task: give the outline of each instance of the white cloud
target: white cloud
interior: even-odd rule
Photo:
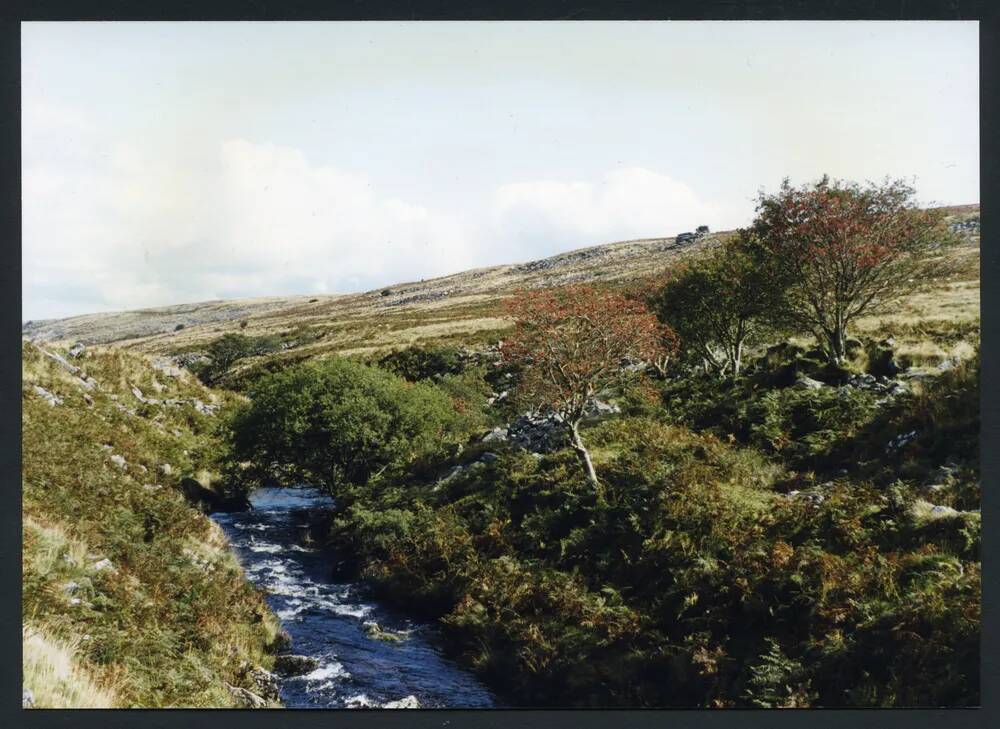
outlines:
[[[382,285],[446,274],[481,265],[538,258],[575,247],[636,237],[670,235],[706,222],[716,228],[724,222],[720,208],[700,198],[691,188],[665,175],[638,167],[611,171],[598,182],[535,181],[503,185],[482,206],[493,213],[480,220],[382,195],[371,180],[333,167],[313,164],[299,149],[235,139],[216,145],[146,144],[101,136],[85,118],[47,107],[25,136],[24,205],[24,292],[26,316],[39,318],[113,309],[126,309],[220,298],[365,290]]]
[[[214,298],[364,289],[390,282],[440,275],[474,265],[477,260],[457,218],[396,199],[382,197],[369,180],[328,167],[311,165],[299,150],[236,139],[223,143],[213,159],[193,169],[190,160],[150,157],[136,146],[118,141],[94,156],[103,160],[84,169],[63,168],[55,161],[40,160],[24,169],[25,308],[28,316],[61,316],[84,311],[148,306]]]
[[[494,202],[494,220],[500,234],[507,240],[516,241],[518,254],[538,256],[551,254],[569,247],[636,238],[672,235],[705,224],[718,228],[742,220],[739,216],[701,198],[688,186],[663,174],[639,167],[610,171],[598,183],[551,181],[522,182],[504,185],[497,190]]]

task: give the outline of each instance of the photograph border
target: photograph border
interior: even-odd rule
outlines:
[[[998,710],[998,568],[994,557],[999,537],[990,528],[998,518],[998,462],[1000,458],[1000,399],[996,390],[1000,312],[1000,246],[984,242],[981,257],[982,424],[981,435],[982,513],[988,528],[983,532],[982,707],[978,709],[813,709],[802,710],[622,709],[556,709],[422,710],[417,712],[317,710],[24,710],[20,708],[21,540],[20,495],[21,361],[13,339],[0,360],[0,414],[3,502],[0,506],[0,553],[3,559],[4,598],[0,607],[0,725],[31,727],[205,727],[236,723],[247,729],[273,725],[359,727],[567,727],[587,729],[617,724],[640,727],[783,727],[808,723],[815,729],[842,727],[1000,726]],[[44,1],[11,3],[0,11],[0,120],[0,157],[3,161],[0,206],[6,250],[0,270],[3,328],[21,329],[20,124],[20,22],[67,20],[544,20],[980,20],[980,201],[989,231],[998,187],[994,161],[998,158],[996,122],[998,92],[996,47],[998,11],[985,2],[790,2],[741,2],[730,0],[699,2],[455,2],[321,2],[308,0],[236,2],[222,0],[152,4],[92,0],[80,3]]]

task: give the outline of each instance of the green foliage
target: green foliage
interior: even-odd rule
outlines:
[[[212,471],[216,449],[214,417],[196,411],[189,399],[211,400],[215,395],[188,376],[164,379],[140,357],[120,350],[91,349],[77,362],[98,384],[88,391],[30,344],[23,349],[23,585],[22,600],[23,620],[56,639],[73,643],[81,666],[100,686],[112,688],[119,705],[127,707],[227,707],[235,704],[224,683],[251,688],[237,673],[241,661],[270,666],[266,648],[276,637],[279,623],[246,579],[217,526],[186,503],[177,487],[182,477]],[[161,404],[140,405],[131,392],[131,384],[151,393],[158,378],[162,381]],[[34,392],[36,385],[60,397],[63,404],[51,406]],[[101,559],[109,560],[113,569],[97,569]],[[124,467],[111,461],[112,454],[124,457]],[[166,406],[165,399],[184,400],[183,404]],[[231,399],[221,394],[219,405],[227,407]],[[170,463],[170,475],[159,469]]]
[[[262,355],[276,351],[281,348],[281,339],[276,336],[251,337],[237,333],[228,333],[213,342],[208,346],[207,353],[210,358],[210,362],[199,365],[195,371],[199,378],[207,384],[214,384],[227,374],[233,365],[238,361],[245,358]]]
[[[229,458],[234,472],[240,472],[238,464],[249,463],[251,467],[240,475],[247,485],[275,478],[280,483],[307,481],[332,489],[345,484],[362,484],[387,469],[407,464],[426,453],[441,450],[460,433],[464,422],[454,411],[450,398],[435,387],[420,383],[410,383],[385,371],[340,357],[297,366],[262,378],[249,389],[250,402],[235,412],[228,425],[232,448]]]
[[[804,673],[802,663],[788,658],[783,652],[779,644],[774,639],[768,639],[769,648],[750,669],[751,676],[747,683],[744,698],[750,705],[760,708],[785,708],[808,707],[815,696],[809,689],[809,681],[801,679]]]
[[[719,374],[739,375],[746,348],[760,342],[768,332],[766,322],[770,311],[776,304],[781,292],[765,275],[765,269],[747,252],[749,234],[741,230],[736,238],[688,263],[669,276],[662,288],[652,293],[652,304],[661,320],[669,324],[679,336],[682,349],[690,359],[702,359]]]
[[[458,374],[463,370],[463,362],[456,347],[414,346],[387,354],[378,360],[377,365],[411,382]]]
[[[745,434],[749,449],[644,416],[607,420],[587,432],[606,493],[602,501],[585,485],[569,449],[540,457],[494,446],[498,459],[481,463],[478,448],[466,451],[462,470],[451,472],[455,460],[445,457],[377,486],[344,491],[332,537],[385,596],[440,617],[454,651],[491,680],[529,704],[591,706],[834,706],[965,705],[978,702],[978,517],[971,515],[929,519],[916,509],[911,485],[900,484],[893,497],[866,481],[840,478],[817,501],[780,494],[793,476],[776,459],[815,463],[833,455],[873,418],[873,404],[865,392],[841,395],[832,387],[816,392],[762,388],[748,404],[731,412]],[[736,400],[732,384],[705,377],[714,386],[715,410]]]

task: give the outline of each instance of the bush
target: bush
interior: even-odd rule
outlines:
[[[441,391],[429,385],[408,383],[391,374],[348,359],[335,358],[297,366],[263,378],[250,388],[251,403],[238,410],[228,425],[232,446],[230,465],[248,461],[252,467],[242,475],[252,484],[273,477],[286,484],[304,480],[331,489],[346,484],[364,484],[388,468],[412,462],[424,453],[440,449],[460,433],[462,421],[453,411],[451,400]]]
[[[281,348],[280,338],[276,336],[251,337],[236,333],[228,333],[212,342],[208,347],[207,352],[211,362],[201,364],[194,372],[203,382],[210,385],[217,384],[220,379],[227,374],[232,366],[238,361],[247,357],[258,356],[276,351]]]
[[[463,370],[463,364],[457,349],[453,347],[415,346],[387,354],[377,361],[378,366],[411,382],[457,374]]]

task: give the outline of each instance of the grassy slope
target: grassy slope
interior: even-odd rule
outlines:
[[[752,451],[729,453],[723,444],[672,431],[680,451],[660,452],[646,444],[665,434],[660,425],[629,421],[593,432],[601,474],[619,482],[626,511],[651,509],[661,524],[632,524],[635,535],[645,534],[641,557],[624,547],[625,563],[609,557],[598,567],[585,549],[622,537],[619,529],[607,534],[606,514],[592,532],[571,530],[551,545],[547,531],[563,519],[596,517],[576,490],[572,459],[561,453],[535,462],[508,460],[478,476],[471,472],[443,491],[415,480],[406,492],[359,498],[343,522],[369,576],[399,589],[409,603],[440,609],[474,665],[511,680],[534,676],[521,690],[529,695],[539,686],[579,698],[597,683],[612,684],[638,656],[668,681],[726,706],[750,679],[726,652],[768,668],[756,643],[767,630],[757,624],[747,646],[733,646],[710,632],[722,624],[693,606],[700,600],[710,613],[708,595],[737,583],[742,600],[756,600],[754,591],[781,589],[802,592],[801,600],[812,600],[812,629],[828,632],[816,643],[783,640],[783,650],[803,660],[810,651],[826,656],[819,669],[824,676],[850,675],[853,661],[893,649],[891,630],[908,630],[932,636],[910,660],[932,662],[949,651],[967,651],[977,621],[978,557],[961,544],[972,517],[954,521],[931,520],[919,500],[902,514],[881,516],[894,525],[890,534],[857,526],[883,509],[842,494],[814,514],[791,513],[770,487],[776,478],[816,482],[816,474],[775,473]],[[572,260],[557,277],[549,270],[518,272],[506,267],[390,289],[392,293],[306,299],[247,315],[244,330],[236,317],[119,343],[121,347],[165,354],[199,350],[224,332],[278,333],[291,347],[268,360],[292,360],[395,349],[410,343],[476,344],[499,337],[507,323],[498,318],[497,298],[517,285],[539,285],[579,277],[622,281],[646,275],[669,263],[669,257],[642,246],[616,260]],[[967,358],[979,338],[978,236],[955,252],[966,263],[958,274],[931,291],[911,296],[890,314],[861,321],[857,329],[868,338],[895,337],[898,351],[927,372],[952,355]],[[618,591],[648,570],[658,575],[669,562],[685,576],[657,608],[689,633],[667,634],[667,641],[694,640],[661,650],[628,642],[629,636],[660,635],[636,619],[648,620],[649,605]],[[692,509],[677,511],[644,475],[634,503],[635,479],[651,457],[666,475],[682,461],[694,484],[702,477],[705,488],[688,487]],[[905,674],[879,675],[886,667],[864,667],[874,673],[847,698],[854,703],[892,704],[915,699]],[[946,415],[948,403],[922,396],[894,421],[865,425],[882,438]],[[117,688],[118,664],[76,647],[99,680],[133,703],[140,694]],[[656,686],[617,686],[615,701],[663,698]],[[918,468],[905,459],[899,466],[917,480],[942,461],[940,444],[928,443],[933,458]],[[58,637],[67,634],[59,621],[72,610],[62,605],[35,621]],[[26,394],[25,447],[31,450],[29,405],[38,413],[61,412]],[[941,699],[969,703],[974,687],[961,694],[952,675]],[[64,530],[72,517],[48,506],[37,512]],[[734,571],[712,574],[720,556],[742,555]],[[735,541],[730,529],[760,522],[770,533],[752,529]],[[777,705],[811,701],[805,694],[776,697]],[[677,535],[707,529],[694,548]],[[180,463],[176,439],[158,444]],[[524,512],[527,495],[545,502],[532,514]],[[936,581],[927,575],[947,568],[957,575]],[[51,482],[78,483],[80,478],[62,473]],[[734,521],[720,529],[708,526],[722,515]],[[122,376],[114,376],[121,398],[129,398]],[[844,623],[867,626],[860,635],[844,630]],[[45,589],[57,600],[59,574]],[[823,703],[842,701],[827,685]],[[107,473],[106,459],[94,458],[90,466]],[[26,480],[26,514],[31,517],[31,485]],[[498,479],[513,484],[508,493],[495,490]],[[99,440],[110,430],[102,423],[91,435]],[[439,299],[405,302],[428,291]],[[948,493],[936,493],[934,503],[950,503]],[[194,457],[183,466],[189,470],[203,465]],[[844,483],[872,476],[852,472]],[[927,435],[947,443],[948,432]],[[387,553],[379,547],[388,541],[398,545]],[[607,700],[599,691],[583,701]],[[955,210],[960,219],[979,210]],[[81,457],[66,444],[67,459]],[[587,557],[574,567],[574,551]],[[109,424],[121,416],[106,412]]]
[[[249,586],[216,524],[187,505],[175,487],[181,476],[198,474],[211,464],[213,417],[197,412],[189,401],[194,397],[207,403],[216,397],[187,375],[175,380],[155,372],[142,357],[119,351],[91,351],[73,362],[98,382],[88,391],[78,378],[30,344],[23,345],[23,595],[25,687],[33,692],[36,706],[234,706],[225,682],[252,688],[240,671],[240,663],[269,666],[266,647],[277,636],[278,624],[259,595]],[[130,389],[136,385],[147,397],[184,399],[189,402],[172,407],[140,403]],[[53,406],[35,390],[38,386],[62,400]],[[124,456],[124,467],[115,463],[111,456]],[[170,476],[162,473],[162,464],[170,464]]]

